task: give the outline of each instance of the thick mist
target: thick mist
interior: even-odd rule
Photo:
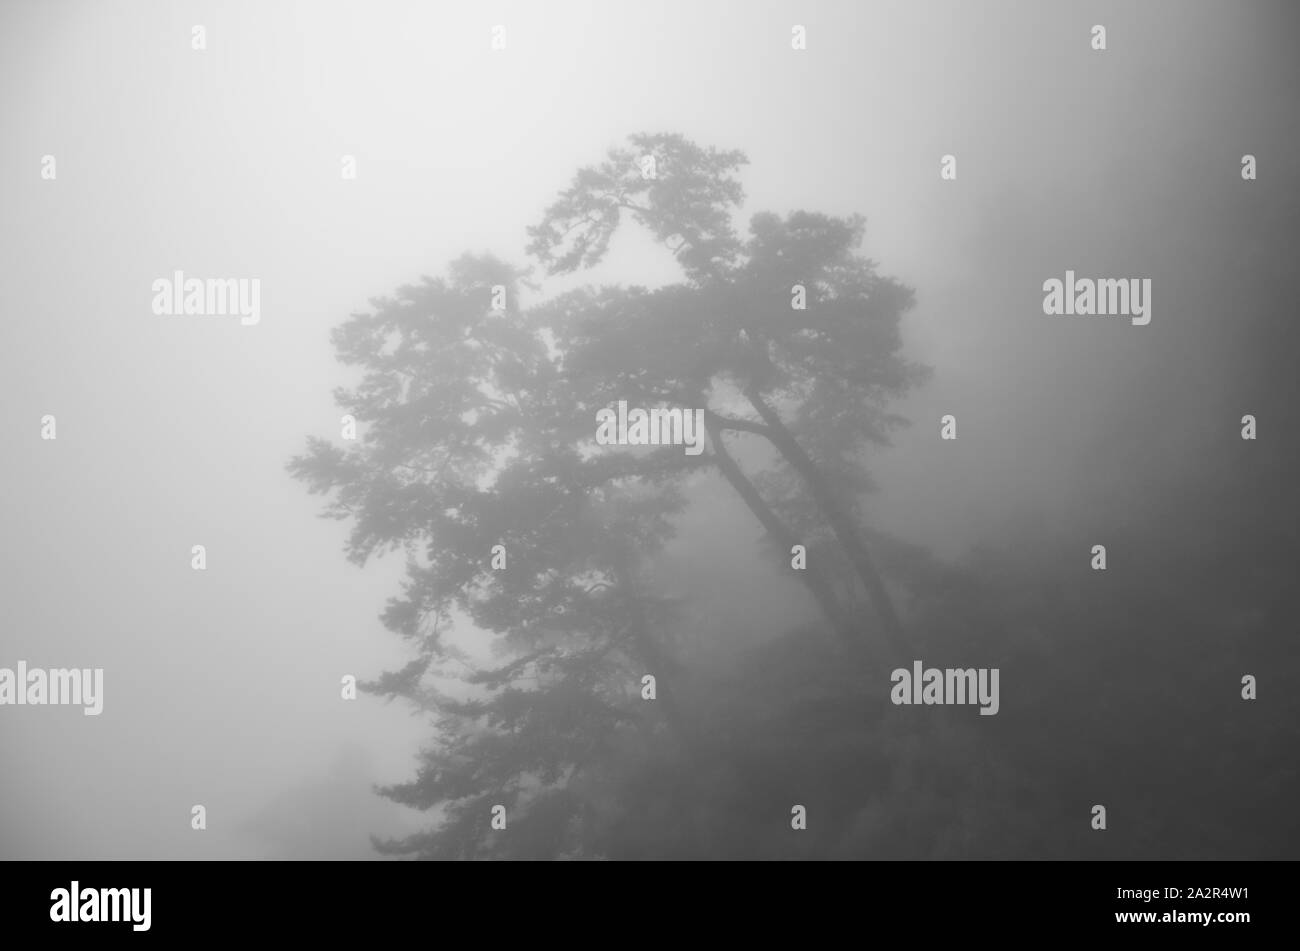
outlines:
[[[904,356],[933,369],[930,379],[889,408],[911,421],[863,461],[878,488],[861,500],[865,523],[976,573],[993,558],[1027,597],[1058,582],[1079,626],[1096,621],[1094,647],[1060,647],[1056,658],[1120,671],[1179,625],[1202,624],[1209,644],[1204,676],[1223,670],[1223,699],[1119,697],[1117,709],[1238,711],[1241,673],[1262,675],[1256,765],[1294,752],[1296,655],[1285,629],[1293,620],[1297,331],[1290,283],[1299,224],[1296,16],[1286,4],[558,3],[16,3],[0,11],[0,173],[5,463],[0,538],[6,592],[0,666],[103,667],[104,713],[91,719],[72,707],[0,707],[0,858],[377,858],[368,838],[409,835],[434,819],[371,793],[370,786],[409,780],[430,725],[399,703],[340,699],[341,676],[370,680],[410,659],[378,616],[401,586],[401,554],[357,566],[344,557],[348,524],[319,518],[323,502],[285,472],[308,436],[338,433],[334,388],[357,383],[331,347],[330,329],[470,250],[529,267],[526,231],[578,170],[637,132],[666,132],[747,155],[739,230],[759,211],[865,215],[863,253],[917,294],[901,323]],[[737,655],[816,621],[806,591],[773,571],[759,548],[765,531],[715,474],[687,482],[688,508],[651,576],[688,614],[672,641],[694,679],[750,677]],[[1206,793],[1194,804],[1228,830],[1187,854],[1295,855],[1295,826],[1278,827],[1294,777],[1247,794]],[[1151,279],[1151,324],[1043,316],[1043,282],[1072,270],[1081,276]],[[155,316],[151,283],[174,272],[261,279],[261,321]],[[587,283],[666,285],[681,278],[670,252],[628,223],[593,272],[534,279],[525,307]],[[841,836],[898,857],[913,854],[910,840],[889,840],[891,799],[884,793]],[[1160,639],[1117,642],[1107,621],[1147,611]],[[1006,686],[993,740],[1013,747],[1018,686]],[[1089,588],[1088,550],[1110,545],[1109,589]],[[1155,834],[1121,848],[1123,856],[1167,856],[1174,848]],[[927,854],[956,857],[988,851],[955,835]],[[991,795],[1012,794],[1011,767],[992,767]],[[1032,657],[1052,657],[1055,632],[1044,624]],[[1118,772],[1119,752],[1099,756],[1091,776]],[[1081,841],[1023,854],[1089,854]],[[797,748],[763,768],[797,773]],[[1242,415],[1258,417],[1258,441],[1240,440]],[[807,26],[807,50],[790,50],[791,24]],[[1107,50],[1089,48],[1092,24],[1106,24]],[[958,440],[938,438],[944,415],[956,414]],[[1245,153],[1258,156],[1258,180],[1241,179]],[[192,805],[207,807],[207,830],[191,830]],[[191,570],[192,545],[206,546],[207,570]],[[507,49],[489,48],[493,25],[507,27]],[[1082,829],[1094,790],[1076,790]],[[57,440],[40,439],[45,415],[57,417]],[[356,180],[340,179],[342,157],[355,157]],[[956,180],[939,177],[946,154],[956,156]],[[206,27],[206,50],[192,49],[193,25]],[[736,453],[747,464],[763,458],[747,441]],[[44,155],[56,157],[57,178],[41,178]],[[1153,757],[1160,777],[1189,776]],[[886,668],[863,694],[889,690]],[[1070,749],[1070,721],[1050,741]]]

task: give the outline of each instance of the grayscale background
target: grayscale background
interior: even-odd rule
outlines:
[[[501,857],[506,858],[1297,858],[1296,424],[1296,247],[1300,234],[1298,17],[1289,3],[658,2],[654,3],[10,2],[0,7],[0,376],[3,380],[0,665],[104,667],[105,711],[96,719],[69,708],[0,707],[0,859]],[[876,488],[861,496],[862,524],[880,535],[882,567],[923,562],[943,580],[903,610],[926,665],[1001,668],[1000,714],[881,704],[892,663],[839,664],[789,567],[762,554],[763,529],[715,475],[686,480],[673,536],[645,569],[646,584],[682,609],[662,630],[689,731],[712,738],[707,752],[666,741],[653,724],[562,780],[576,812],[531,818],[528,841],[486,835],[451,847],[431,836],[449,804],[411,809],[371,787],[410,782],[440,727],[401,698],[340,700],[340,676],[372,680],[415,656],[378,618],[403,581],[402,553],[353,565],[343,551],[352,523],[319,518],[324,502],[285,469],[313,435],[339,442],[334,388],[358,383],[331,346],[330,330],[470,251],[528,268],[527,233],[575,175],[638,133],[666,133],[747,155],[737,232],[759,211],[866,216],[862,254],[916,292],[900,323],[901,356],[933,372],[888,408],[912,422],[861,458]],[[1152,324],[1043,317],[1041,282],[1070,268],[1082,276],[1152,278]],[[683,273],[666,247],[629,221],[597,267],[521,289],[525,307],[586,284],[672,285]],[[154,316],[150,283],[178,268],[191,276],[260,278],[262,322]],[[457,636],[468,651],[489,641],[460,617]],[[957,442],[938,439],[940,416],[957,415]],[[808,806],[809,830],[790,830],[791,805]],[[958,180],[940,182],[939,158],[957,156]],[[1096,543],[1109,547],[1105,574],[1087,567]],[[1258,156],[1258,181],[1241,181],[1242,154]],[[1090,50],[1091,24],[1107,26],[1108,50]],[[807,26],[808,50],[790,50],[791,25]],[[1088,827],[1094,803],[1108,807],[1107,831]],[[340,156],[357,156],[357,180],[340,180]],[[1238,437],[1245,413],[1260,421],[1256,442]],[[57,441],[40,440],[42,415],[58,417]],[[207,546],[208,570],[190,570],[193,544]],[[1239,698],[1244,674],[1258,677],[1259,699]],[[43,154],[57,157],[57,181],[40,180]],[[207,50],[191,50],[191,25],[207,27]],[[507,49],[489,50],[492,25],[506,26]],[[194,803],[206,805],[208,829],[190,830]],[[409,847],[377,852],[371,837]]]

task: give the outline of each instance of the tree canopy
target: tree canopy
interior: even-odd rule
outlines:
[[[580,169],[530,233],[529,251],[548,276],[590,268],[602,260],[619,225],[639,224],[675,254],[683,279],[665,287],[586,286],[519,309],[526,272],[489,255],[464,255],[441,277],[402,287],[333,331],[338,359],[362,372],[360,385],[336,391],[337,404],[361,425],[360,439],[346,448],[315,438],[289,468],[312,491],[328,495],[326,515],[351,522],[348,556],[359,564],[384,551],[403,551],[407,579],[382,616],[387,627],[413,644],[415,660],[367,685],[375,694],[402,698],[433,717],[434,734],[412,781],[383,790],[392,799],[440,815],[430,832],[382,848],[427,857],[605,855],[625,846],[631,813],[671,809],[690,798],[685,789],[648,791],[683,780],[727,732],[726,717],[684,689],[674,645],[683,610],[655,586],[649,569],[690,511],[700,478],[720,477],[764,530],[771,569],[801,580],[818,615],[800,635],[805,655],[827,630],[840,639],[824,656],[833,680],[837,654],[848,650],[858,663],[906,650],[896,591],[929,563],[918,551],[866,531],[860,500],[872,486],[863,455],[902,423],[889,404],[925,379],[926,371],[901,357],[900,320],[914,293],[859,254],[865,221],[805,211],[754,214],[743,238],[732,222],[745,196],[736,176],[747,160],[738,152],[702,148],[676,135],[635,135],[596,166]],[[619,401],[704,410],[709,452],[694,457],[675,447],[596,446],[596,412]],[[491,836],[493,805],[505,806],[511,835]],[[885,579],[872,547],[883,546],[900,575]],[[795,544],[808,550],[808,569],[790,568]],[[643,699],[645,675],[655,677],[653,704]]]

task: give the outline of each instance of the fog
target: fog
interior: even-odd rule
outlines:
[[[378,858],[368,838],[413,834],[433,818],[371,793],[369,785],[408,781],[431,727],[399,702],[340,699],[340,677],[374,678],[411,658],[378,618],[403,576],[401,555],[354,565],[344,555],[348,525],[320,517],[322,502],[285,471],[309,435],[338,438],[333,388],[358,382],[331,347],[330,329],[470,250],[528,267],[527,232],[574,174],[638,132],[663,132],[747,155],[738,230],[758,211],[865,215],[864,254],[917,293],[901,324],[904,354],[934,375],[889,408],[912,421],[866,458],[877,487],[861,504],[868,523],[957,564],[996,549],[1059,563],[1113,537],[1111,576],[1179,549],[1205,549],[1257,522],[1294,537],[1295,407],[1293,264],[1299,219],[1296,17],[1286,4],[786,3],[122,3],[100,3],[8,3],[0,13],[0,169],[5,465],[0,521],[5,597],[0,666],[104,668],[104,713],[90,718],[74,707],[6,706],[0,710],[0,858]],[[700,669],[728,667],[737,644],[760,642],[808,620],[798,583],[769,578],[753,548],[764,531],[718,479],[704,477],[655,577],[690,605]],[[1151,324],[1043,316],[1043,281],[1077,275],[1152,279]],[[151,284],[174,273],[261,279],[261,321],[156,316]],[[671,253],[629,223],[596,270],[536,280],[525,305],[587,283],[628,282],[657,288],[681,278]],[[1243,669],[1224,672],[1231,699],[1241,673],[1273,670],[1264,720],[1293,717],[1294,651],[1273,627]],[[1240,498],[1242,512],[1207,512],[1201,525],[1152,523],[1154,507],[1191,497],[1194,486]],[[1224,591],[1183,589],[1189,613],[1245,610]],[[1260,547],[1258,577],[1288,576],[1283,547]],[[1245,413],[1259,417],[1258,443],[1238,438]],[[1258,181],[1241,180],[1241,155],[1258,156]],[[959,439],[938,438],[943,415],[957,415]],[[791,24],[807,27],[807,50],[791,50]],[[1107,50],[1089,47],[1092,24],[1106,25]],[[207,570],[191,569],[192,545],[206,546]],[[939,177],[943,155],[956,156],[956,181]],[[493,25],[506,26],[507,48],[490,49]],[[45,415],[57,417],[57,440],[40,438]],[[355,156],[356,180],[340,178],[341,157]],[[193,805],[206,807],[207,829],[191,829]],[[193,25],[206,27],[206,50],[191,48]],[[56,157],[57,178],[41,179],[44,155]],[[1261,740],[1262,760],[1282,754],[1277,740]]]

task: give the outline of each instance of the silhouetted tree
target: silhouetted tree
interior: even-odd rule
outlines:
[[[865,531],[858,502],[871,483],[861,456],[902,422],[887,406],[923,378],[924,371],[900,358],[899,322],[913,294],[856,254],[864,222],[804,212],[755,215],[743,240],[730,220],[744,196],[734,174],[746,159],[739,153],[703,149],[676,135],[637,135],[596,167],[582,169],[531,232],[530,250],[552,275],[597,264],[624,217],[647,228],[676,254],[685,278],[672,286],[583,288],[526,311],[517,309],[523,273],[490,256],[462,256],[443,278],[401,288],[333,332],[338,358],[364,372],[359,386],[336,391],[337,404],[361,424],[359,443],[346,449],[316,438],[289,466],[294,475],[330,498],[326,515],[352,522],[348,556],[360,564],[379,552],[402,549],[408,577],[383,616],[385,625],[415,645],[416,661],[365,686],[375,694],[402,698],[434,716],[435,734],[412,781],[383,790],[393,800],[442,814],[431,831],[381,848],[428,857],[576,857],[656,850],[627,830],[663,828],[665,816],[685,839],[708,837],[699,808],[710,783],[735,781],[681,766],[708,762],[728,732],[699,699],[680,696],[673,646],[676,606],[653,590],[645,571],[689,506],[688,476],[711,470],[721,475],[762,525],[788,572],[791,545],[808,546],[809,568],[794,573],[856,660],[885,643],[899,656],[906,647],[898,610],[869,540],[906,555],[905,546]],[[596,411],[620,399],[639,407],[703,408],[711,451],[694,457],[678,446],[638,449],[594,444]],[[726,445],[725,432],[759,437],[770,449],[742,459]],[[926,559],[901,557],[899,583],[912,583],[931,569]],[[505,805],[509,835],[491,835],[494,805]],[[467,646],[450,633],[465,623],[480,638]],[[657,678],[654,704],[640,696],[646,674]],[[818,648],[823,670],[836,671],[835,650]],[[507,307],[492,310],[492,287],[505,287]],[[642,155],[654,155],[656,178],[643,178]],[[791,307],[795,284],[804,287],[806,309]]]

